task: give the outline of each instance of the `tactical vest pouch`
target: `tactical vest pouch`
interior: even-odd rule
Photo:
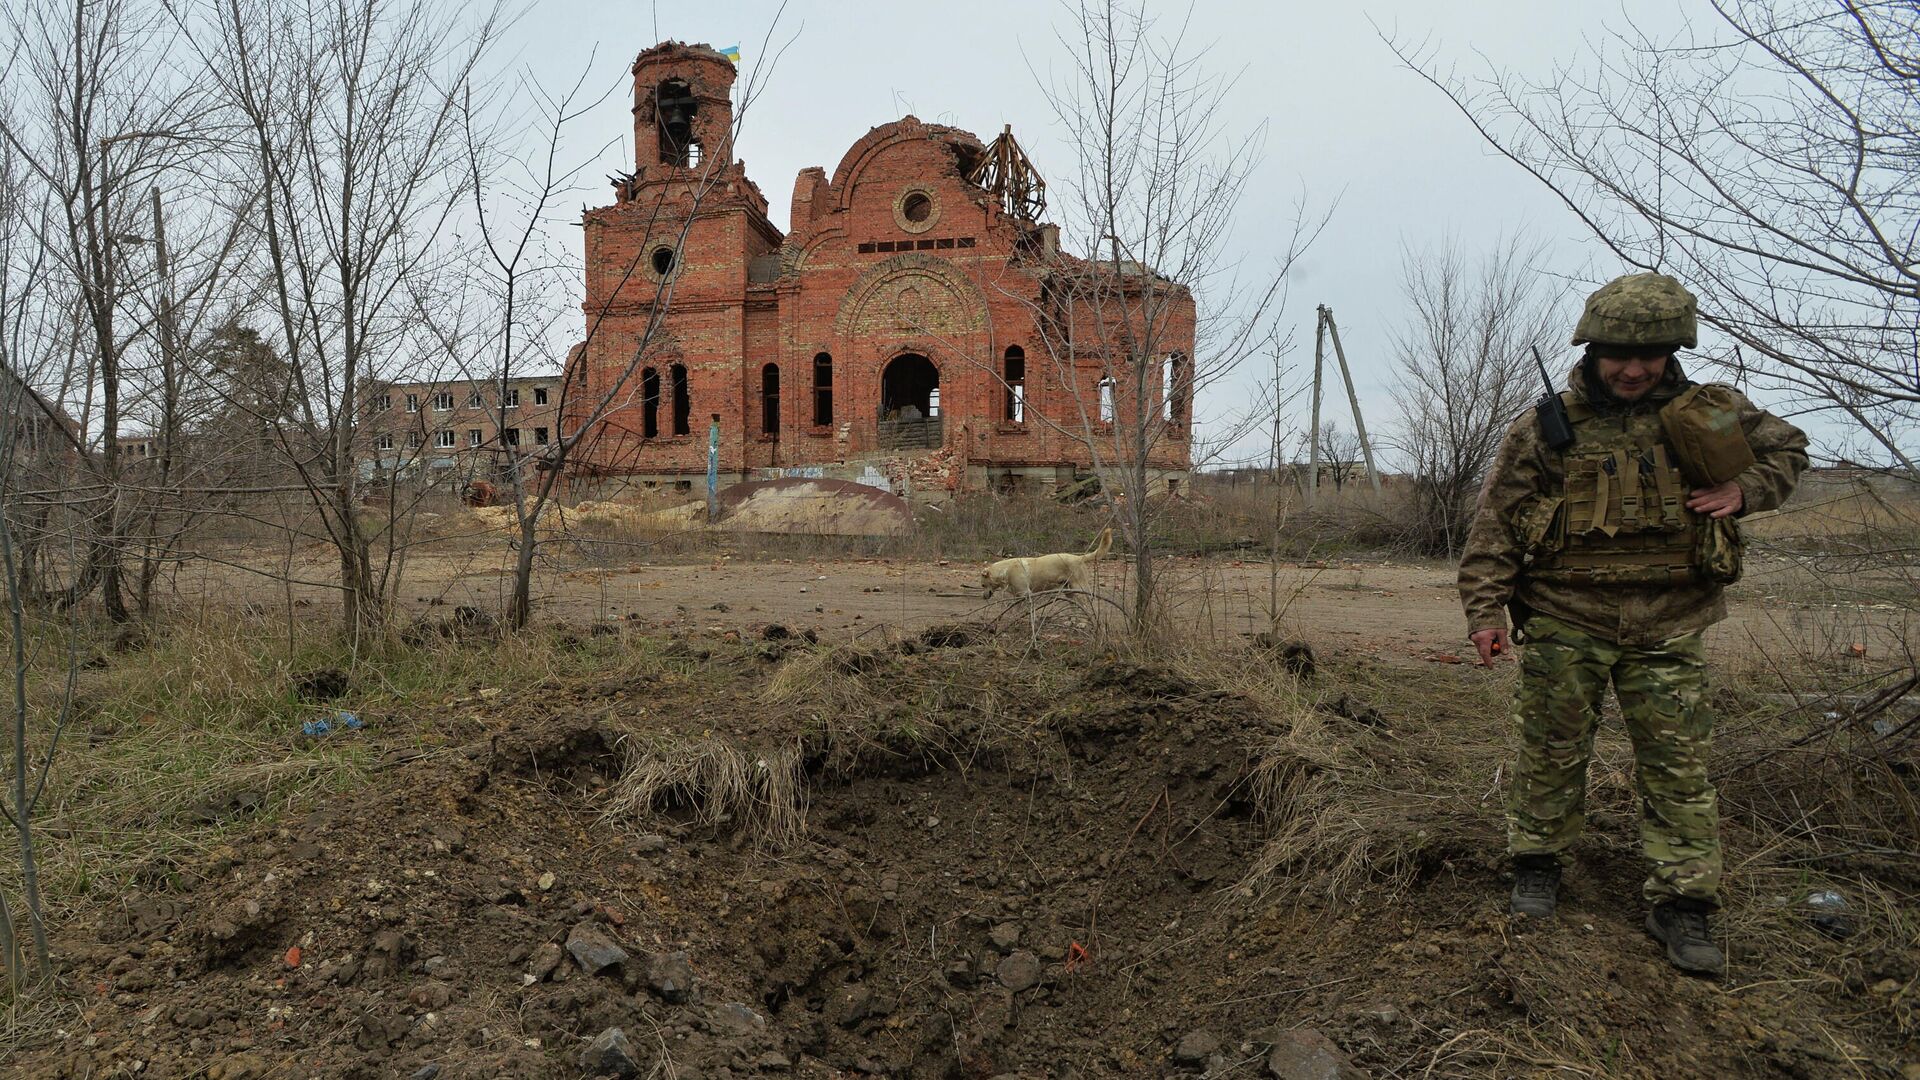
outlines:
[[[1514,530],[1521,543],[1523,552],[1529,557],[1538,558],[1559,550],[1563,542],[1560,512],[1565,500],[1560,496],[1543,496],[1534,497],[1519,509],[1514,518]]]
[[[1739,526],[1735,518],[1729,517],[1706,521],[1698,531],[1697,547],[1694,561],[1700,578],[1707,582],[1723,585],[1731,584],[1739,580],[1743,571],[1743,547]]]
[[[1678,464],[1689,482],[1696,487],[1713,487],[1732,480],[1757,461],[1738,421],[1738,401],[1736,392],[1720,384],[1700,384],[1689,387],[1660,410],[1658,416],[1663,432],[1679,459]]]
[[[1602,448],[1566,457],[1564,501],[1547,525],[1545,554],[1539,555],[1529,572],[1542,579],[1599,585],[1639,586],[1684,585],[1696,579],[1697,517],[1684,509],[1686,481],[1661,445]],[[1515,521],[1525,539],[1530,518],[1525,510]]]
[[[1683,531],[1690,524],[1684,509],[1684,479],[1668,460],[1664,447],[1657,446],[1639,451],[1625,449],[1568,457],[1566,464],[1565,493],[1565,532],[1569,538],[1585,536],[1611,538],[1624,534]]]

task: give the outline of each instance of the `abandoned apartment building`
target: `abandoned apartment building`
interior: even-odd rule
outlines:
[[[718,424],[720,480],[819,475],[871,484],[921,499],[967,489],[1063,486],[1094,471],[1088,439],[1110,438],[1111,423],[1132,398],[1117,401],[1112,359],[1087,340],[1065,340],[1061,328],[1096,324],[1087,310],[1063,310],[1060,274],[1107,274],[1123,288],[1157,288],[1170,312],[1153,338],[1164,378],[1146,380],[1157,433],[1147,460],[1157,488],[1179,483],[1189,468],[1193,303],[1190,293],[1129,260],[1089,261],[1059,251],[1057,227],[1042,222],[1045,186],[1007,129],[990,147],[965,131],[908,117],[872,129],[848,150],[830,178],[820,166],[802,169],[794,184],[788,233],[770,223],[766,198],[733,155],[731,93],[736,71],[726,55],[706,46],[667,42],[641,52],[634,65],[635,172],[615,178],[615,202],[584,213],[586,340],[569,351],[568,432],[600,413],[569,467],[589,487],[598,476],[651,486],[680,486],[707,473],[709,424]],[[657,302],[664,311],[656,333],[646,333]]]
[[[560,378],[554,375],[500,379],[460,379],[414,382],[371,381],[363,387],[358,462],[362,477],[419,476],[431,482],[463,483],[470,480],[502,480],[515,459],[524,463],[538,457],[559,437]]]

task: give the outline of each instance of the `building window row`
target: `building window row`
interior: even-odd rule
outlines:
[[[454,395],[452,391],[440,391],[432,394],[432,407],[434,411],[451,411],[454,407]],[[518,408],[521,404],[519,387],[509,387],[502,392],[500,405],[504,408]],[[372,397],[372,408],[383,412],[392,408],[393,399],[391,394],[383,392]],[[417,393],[406,393],[404,400],[405,412],[416,413],[421,411],[421,395]],[[485,406],[485,397],[482,390],[469,390],[466,403],[468,408],[480,408]],[[546,406],[549,402],[549,389],[542,387],[532,389],[534,406]]]
[[[914,240],[863,242],[857,245],[857,251],[864,254],[901,252],[918,250],[969,249],[976,247],[976,238],[972,237],[929,238]]]
[[[433,433],[434,445],[438,448],[448,449],[455,448],[457,443],[456,432],[451,429],[440,429]],[[501,442],[507,446],[520,446],[522,442],[522,429],[516,427],[502,429]],[[467,429],[467,446],[476,448],[484,446],[488,440],[483,429]],[[532,442],[536,445],[548,445],[550,441],[550,429],[544,426],[532,428]],[[395,443],[392,433],[382,433],[376,436],[376,447],[380,450],[393,450]],[[407,436],[408,447],[417,449],[424,445],[424,435],[419,432],[410,432]]]

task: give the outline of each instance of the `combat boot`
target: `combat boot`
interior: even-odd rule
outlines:
[[[1549,919],[1555,914],[1561,870],[1557,857],[1551,854],[1526,854],[1513,857],[1515,880],[1510,899],[1510,913],[1539,919]]]
[[[1724,955],[1712,938],[1708,917],[1714,906],[1709,902],[1692,898],[1682,897],[1660,902],[1648,914],[1646,924],[1648,932],[1665,946],[1667,958],[1677,968],[1687,973],[1718,977],[1726,971]]]

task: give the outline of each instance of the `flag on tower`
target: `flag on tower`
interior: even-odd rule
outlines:
[[[719,50],[726,57],[735,64],[738,65],[741,58],[740,46],[736,44],[724,47]]]

